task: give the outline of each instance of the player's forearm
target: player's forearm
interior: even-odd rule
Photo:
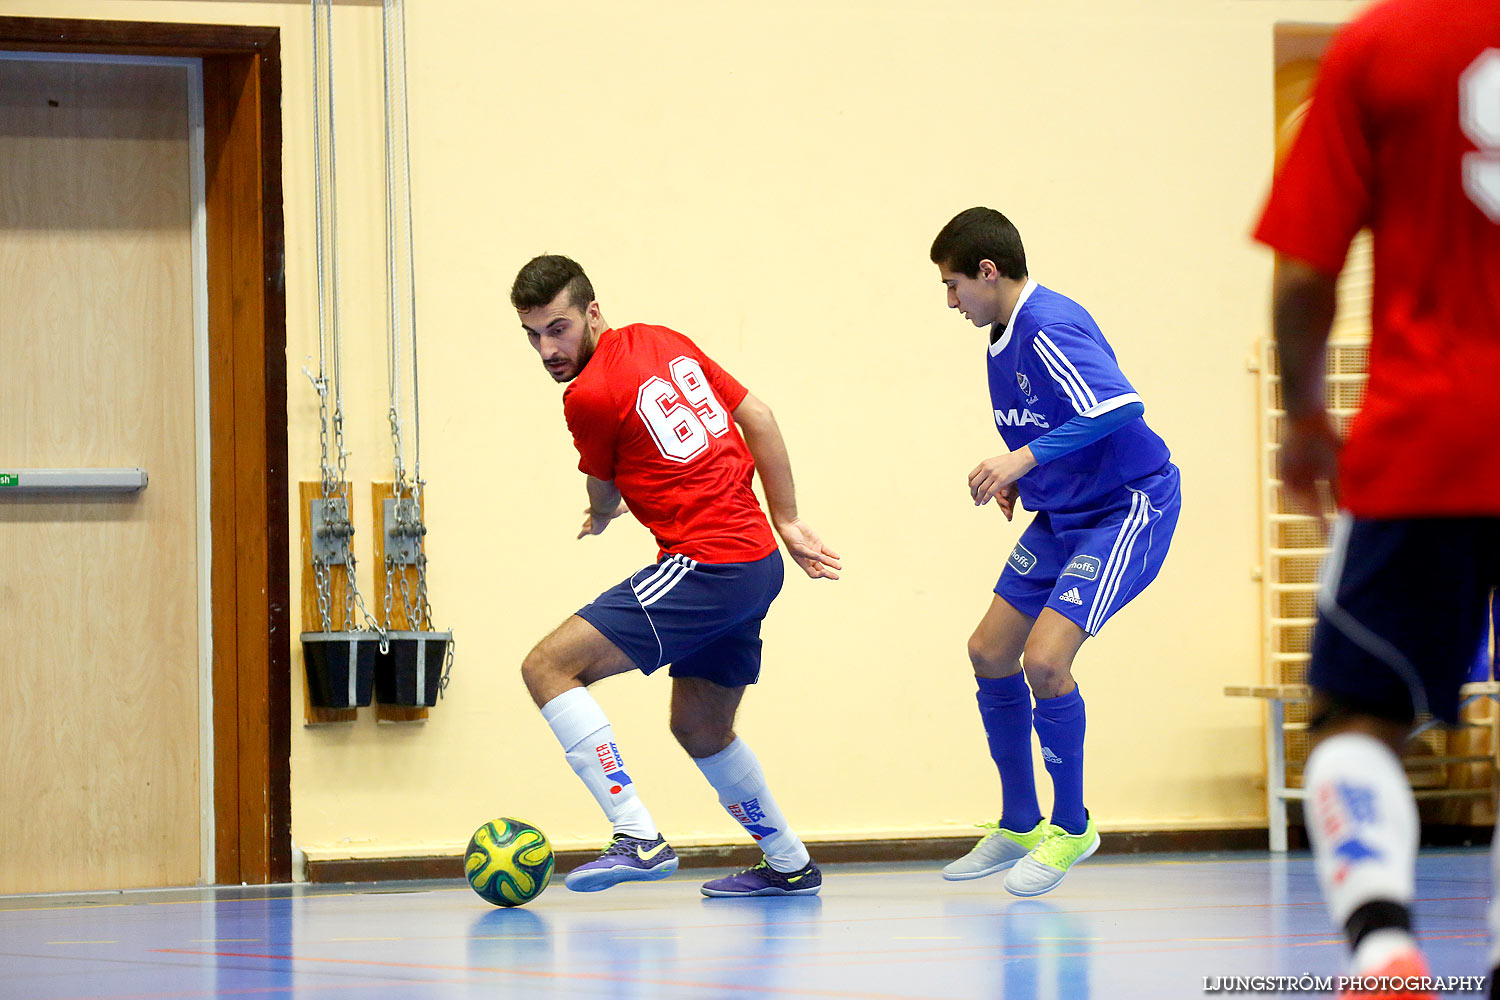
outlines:
[[[1273,286],[1273,325],[1280,362],[1279,368],[1283,410],[1294,420],[1321,413],[1325,410],[1324,360],[1326,347],[1336,308],[1336,276],[1327,275],[1298,260],[1278,255]]]
[[[1144,413],[1144,404],[1138,401],[1132,401],[1095,416],[1078,414],[1032,442],[1028,447],[1036,464],[1040,464],[1063,456],[1102,439]]]
[[[590,512],[602,517],[612,513],[618,508],[622,498],[620,493],[613,481],[601,480],[592,476],[586,476],[586,486]]]
[[[788,452],[774,415],[767,406],[750,396],[733,412],[760,476],[772,523],[781,524],[796,520],[798,516],[793,478]]]

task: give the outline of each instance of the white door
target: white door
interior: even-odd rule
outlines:
[[[203,330],[202,179],[200,70],[195,60],[74,59],[0,54],[0,472],[44,468],[142,467],[150,482],[140,493],[108,496],[34,495],[0,489],[0,893],[183,885],[212,880],[207,696],[205,475],[201,439]]]

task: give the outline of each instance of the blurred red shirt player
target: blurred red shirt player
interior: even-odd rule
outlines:
[[[1427,967],[1409,932],[1419,820],[1398,754],[1418,713],[1456,719],[1459,691],[1485,634],[1490,592],[1500,580],[1500,434],[1494,425],[1500,397],[1500,4],[1489,0],[1389,0],[1372,6],[1338,33],[1323,59],[1308,115],[1281,168],[1254,236],[1277,252],[1273,305],[1285,417],[1280,470],[1287,491],[1316,512],[1319,482],[1327,482],[1343,511],[1325,570],[1311,664],[1313,749],[1305,771],[1308,824],[1325,899],[1349,939],[1356,974],[1422,974]],[[1335,309],[1335,283],[1351,240],[1364,226],[1372,229],[1375,265],[1368,386],[1346,441],[1340,442],[1324,406],[1324,353]],[[1420,989],[1363,996],[1433,996]]]

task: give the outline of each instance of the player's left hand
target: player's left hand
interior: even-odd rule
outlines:
[[[810,578],[837,580],[841,569],[841,557],[824,543],[818,533],[799,519],[795,519],[775,524],[791,557]]]
[[[614,511],[606,514],[597,514],[590,508],[585,507],[585,521],[576,539],[582,539],[590,535],[598,535],[606,529],[611,521],[626,513],[628,509],[626,505],[622,500]]]
[[[971,495],[976,506],[981,506],[1001,494],[1037,464],[1028,447],[1024,447],[1015,451],[983,461],[969,474],[968,481]]]

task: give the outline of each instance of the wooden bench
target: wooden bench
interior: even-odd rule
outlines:
[[[1227,696],[1260,698],[1266,700],[1267,820],[1270,850],[1284,853],[1287,849],[1287,801],[1304,799],[1303,788],[1288,787],[1284,734],[1286,730],[1285,708],[1288,703],[1308,701],[1312,689],[1306,684],[1227,685],[1223,691]],[[1500,681],[1483,681],[1464,684],[1460,690],[1461,706],[1486,696],[1500,701]],[[1422,789],[1415,793],[1418,798],[1475,797],[1492,795],[1492,788],[1474,789]],[[1478,763],[1496,764],[1494,756],[1446,756],[1422,758],[1423,765]],[[1432,727],[1436,722],[1428,722],[1418,726],[1413,735]]]

